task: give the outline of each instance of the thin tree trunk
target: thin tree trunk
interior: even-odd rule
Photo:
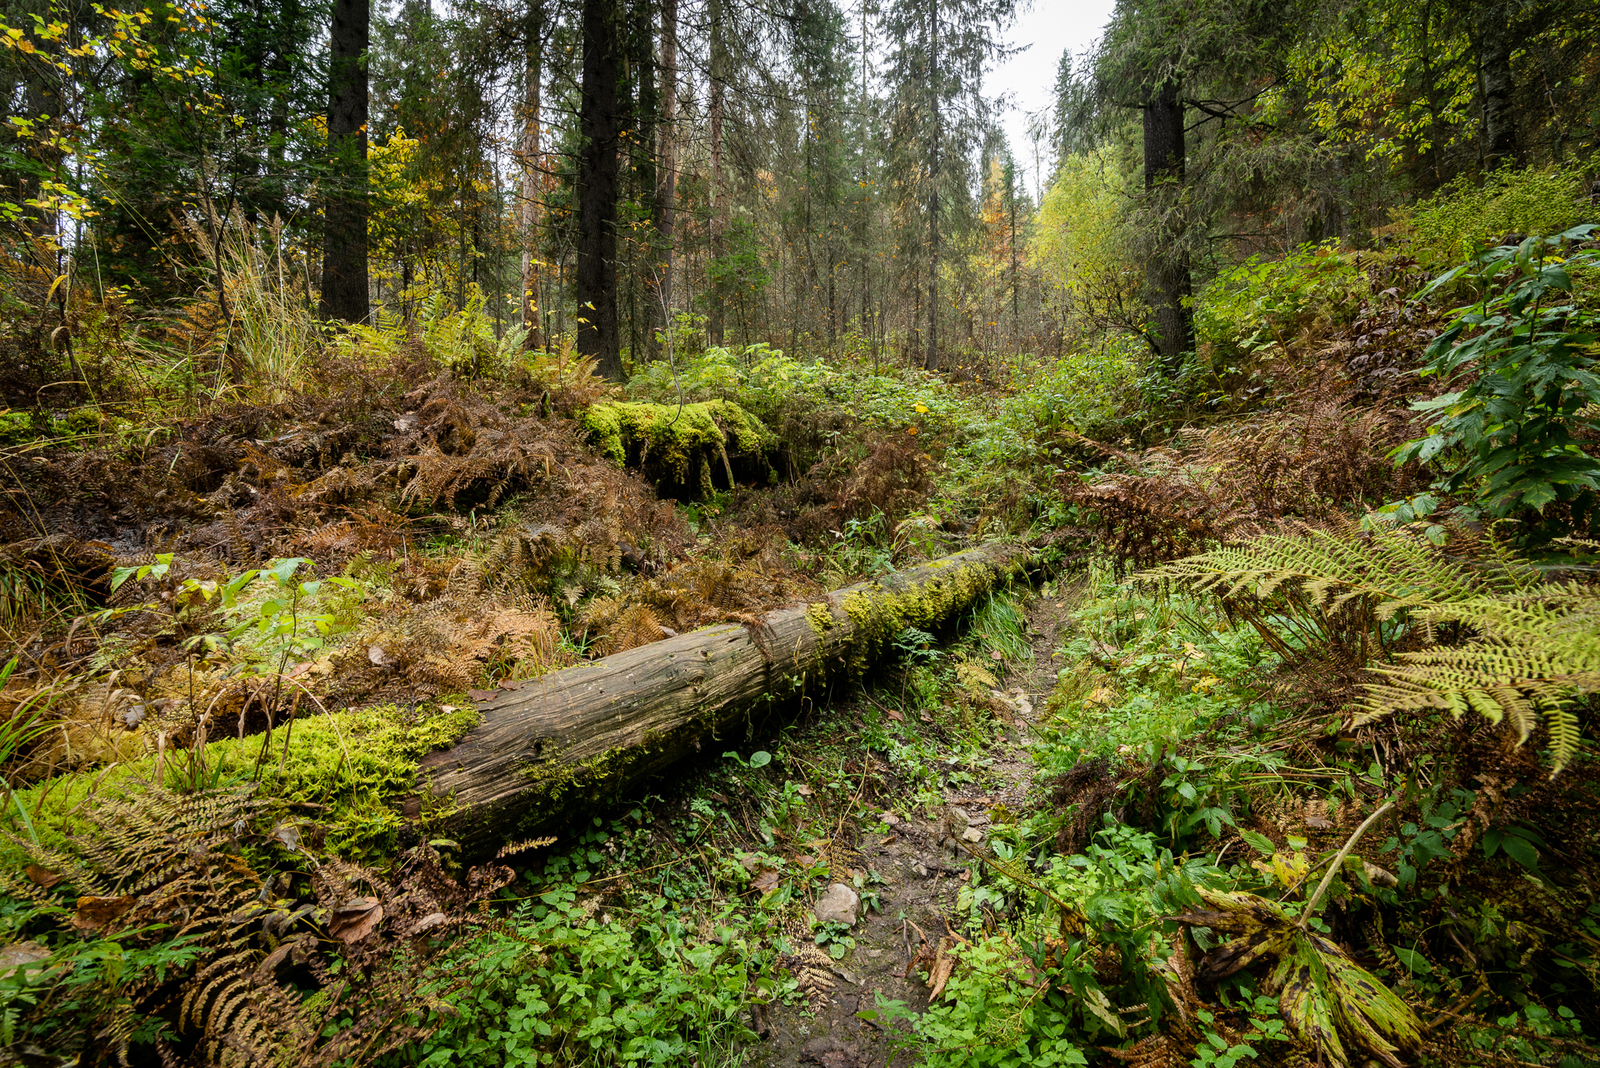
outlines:
[[[335,0],[331,25],[328,124],[329,151],[339,177],[330,184],[324,211],[324,245],[320,314],[327,319],[341,319],[351,323],[364,321],[369,315],[369,297],[366,182],[368,77],[365,63],[369,42],[369,0]]]
[[[1147,261],[1147,283],[1153,315],[1152,343],[1169,375],[1180,368],[1183,353],[1193,347],[1192,309],[1186,305],[1192,293],[1188,259],[1180,244],[1182,233],[1179,211],[1185,172],[1185,142],[1182,105],[1176,82],[1169,82],[1157,89],[1151,101],[1144,107],[1143,124],[1145,160],[1145,186],[1160,217],[1161,232]]]
[[[657,127],[658,159],[653,210],[656,234],[655,283],[651,309],[651,349],[653,357],[658,347],[654,337],[669,330],[673,293],[677,149],[677,0],[661,0],[660,49],[658,70],[660,109],[660,121]]]
[[[1484,127],[1484,165],[1489,168],[1516,161],[1518,154],[1518,139],[1514,113],[1514,84],[1511,60],[1510,6],[1504,2],[1480,3],[1475,9],[1477,46],[1479,55],[1478,76]]]
[[[527,11],[526,58],[524,73],[521,202],[521,321],[526,332],[525,345],[528,350],[543,348],[544,342],[540,313],[540,284],[539,237],[542,219],[543,170],[541,116],[542,52],[545,20],[543,0],[531,0]]]
[[[723,135],[725,102],[726,54],[723,32],[723,0],[710,0],[709,19],[710,23],[709,120],[711,186],[710,253],[713,263],[723,255],[724,220],[723,159]],[[711,345],[722,347],[725,343],[723,290],[721,286],[708,276],[708,339]]]
[[[939,0],[930,0],[930,64],[929,75],[930,117],[932,124],[929,175],[929,231],[927,332],[924,368],[936,371],[940,366],[938,343],[938,275],[940,255],[939,205],[941,119],[939,81]]]
[[[619,133],[618,85],[620,76],[620,51],[624,38],[617,0],[584,0],[580,123],[582,139],[578,178],[579,214],[579,255],[576,284],[578,312],[577,351],[595,359],[599,373],[615,382],[625,378],[621,360],[617,300],[616,227],[619,193]]]

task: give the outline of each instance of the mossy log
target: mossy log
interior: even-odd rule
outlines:
[[[766,613],[759,627],[729,624],[710,626],[564,670],[504,690],[478,706],[483,720],[452,748],[431,754],[421,761],[421,788],[441,802],[443,828],[472,855],[483,855],[502,842],[552,828],[581,806],[603,804],[705,745],[733,745],[731,731],[747,717],[819,690],[828,679],[858,677],[877,661],[904,627],[931,630],[953,619],[1030,560],[1029,548],[997,542],[836,591],[817,601]]]

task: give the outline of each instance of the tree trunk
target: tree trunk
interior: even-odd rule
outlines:
[[[598,372],[612,381],[623,381],[617,306],[616,225],[619,195],[619,131],[618,91],[623,28],[616,0],[584,0],[580,124],[582,141],[578,178],[579,214],[579,254],[576,283],[576,298],[578,306],[577,351],[596,360]]]
[[[929,191],[928,324],[924,365],[927,370],[937,370],[940,365],[938,345],[938,307],[937,296],[939,261],[939,198],[941,125],[938,52],[939,38],[938,0],[932,0],[930,7],[930,66],[929,75],[930,117],[932,132],[930,144]]]
[[[1484,163],[1487,169],[1515,161],[1518,153],[1518,141],[1513,106],[1514,84],[1511,63],[1511,34],[1509,5],[1499,2],[1478,4],[1475,9],[1478,56],[1478,83],[1482,107],[1484,138]]]
[[[658,142],[656,180],[653,208],[657,247],[655,266],[656,275],[651,307],[651,353],[656,354],[656,333],[669,331],[673,293],[677,143],[677,0],[661,0],[659,75],[660,121],[657,127]]]
[[[1176,82],[1169,82],[1157,89],[1152,100],[1144,106],[1143,123],[1145,163],[1145,184],[1159,217],[1159,234],[1147,264],[1147,285],[1153,314],[1152,343],[1169,375],[1179,371],[1183,353],[1193,347],[1192,309],[1187,304],[1192,292],[1188,258],[1181,246],[1182,227],[1180,211],[1185,169],[1185,145],[1183,110]]]
[[[366,174],[368,73],[365,64],[369,41],[369,0],[335,0],[331,25],[329,91],[327,126],[331,163],[337,174],[330,183],[324,213],[324,246],[320,312],[323,318],[362,322],[369,316]]]
[[[603,804],[705,745],[729,745],[718,734],[778,703],[817,693],[825,679],[860,675],[890,648],[895,635],[908,626],[929,630],[951,621],[1028,561],[1028,550],[1013,543],[976,548],[835,592],[811,604],[770,611],[754,629],[731,623],[709,627],[551,674],[500,693],[480,706],[484,720],[451,749],[430,754],[421,761],[421,788],[454,803],[444,825],[470,855],[487,852],[500,842],[551,827],[577,806]]]
[[[709,134],[710,141],[711,217],[709,221],[710,253],[713,263],[723,254],[724,200],[722,168],[723,156],[723,133],[725,100],[726,54],[723,36],[722,0],[710,0]],[[709,344],[722,347],[725,341],[723,288],[712,278],[708,278],[707,292],[708,304],[707,329]]]
[[[544,341],[541,326],[539,240],[543,186],[543,160],[541,152],[541,92],[544,15],[543,0],[530,0],[527,13],[526,58],[524,73],[521,200],[520,223],[522,245],[521,266],[521,321],[526,332],[525,346],[529,351],[543,347]]]

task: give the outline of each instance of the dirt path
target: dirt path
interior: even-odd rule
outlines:
[[[878,996],[902,1002],[920,1014],[929,1005],[929,991],[918,955],[928,959],[943,936],[966,929],[957,911],[957,896],[975,862],[966,848],[982,851],[994,809],[1022,812],[1032,804],[1035,766],[1030,751],[1036,723],[1057,680],[1053,651],[1059,646],[1065,611],[1058,598],[1033,597],[1027,612],[1033,659],[1008,665],[1002,689],[1015,712],[1009,725],[996,721],[986,756],[991,762],[975,782],[950,783],[950,772],[970,769],[943,752],[942,803],[918,810],[909,797],[859,827],[859,847],[866,865],[882,882],[877,886],[878,904],[854,928],[855,947],[831,967],[833,989],[825,1009],[811,1016],[802,1006],[772,1006],[765,1014],[766,1044],[753,1051],[749,1063],[767,1068],[814,1065],[830,1068],[867,1068],[910,1063],[906,1054],[895,1055],[891,1034],[880,1024],[859,1018],[858,1011],[875,1008]]]

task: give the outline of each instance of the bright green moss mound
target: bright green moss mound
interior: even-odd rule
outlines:
[[[411,713],[388,704],[297,719],[290,730],[282,726],[270,735],[210,740],[198,758],[192,751],[168,751],[162,761],[162,778],[168,788],[227,787],[258,780],[261,794],[284,802],[286,815],[298,815],[325,830],[322,850],[353,858],[391,851],[402,817],[395,803],[416,793],[417,760],[427,753],[451,745],[479,721],[471,706],[433,714]],[[42,843],[77,825],[73,811],[93,792],[114,791],[132,794],[156,779],[156,757],[150,756],[139,761],[90,772],[73,773],[42,783],[17,795]]]
[[[762,457],[778,443],[774,434],[756,417],[734,402],[714,400],[683,405],[606,401],[591,406],[581,416],[582,425],[605,456],[621,466],[632,462],[654,477],[699,490],[702,496],[709,496],[713,490],[713,457],[731,483],[732,475],[729,452]]]

